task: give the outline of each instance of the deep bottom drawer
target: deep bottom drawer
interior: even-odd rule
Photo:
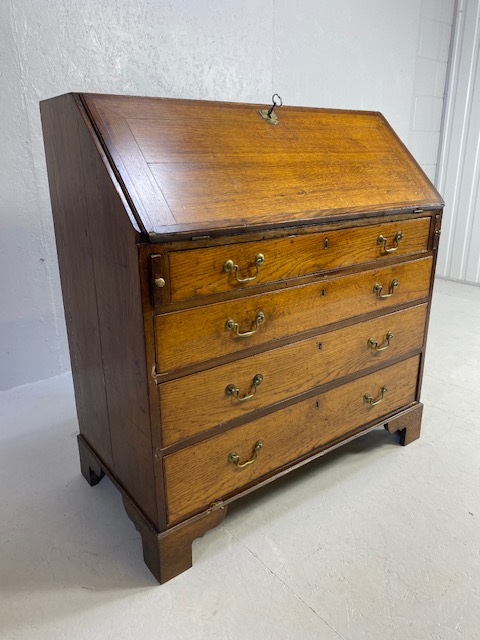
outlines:
[[[415,400],[420,356],[411,358],[249,423],[181,450],[166,457],[164,461],[167,499],[168,521],[172,523],[187,515],[231,494],[277,469],[313,451],[376,421]],[[255,445],[260,441],[264,444],[254,453]],[[242,468],[239,466],[254,458],[252,463]],[[365,398],[366,393],[371,400]]]

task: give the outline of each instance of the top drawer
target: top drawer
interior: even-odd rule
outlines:
[[[317,273],[351,265],[382,260],[392,255],[405,255],[428,251],[430,217],[382,223],[364,227],[350,228],[333,231],[212,247],[169,252],[171,302],[178,302],[201,296],[244,288]]]

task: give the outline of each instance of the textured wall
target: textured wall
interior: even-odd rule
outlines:
[[[76,3],[69,0],[4,0],[0,4],[0,80],[3,98],[0,102],[2,149],[0,156],[1,218],[0,389],[51,376],[69,367],[38,108],[41,99],[69,91],[92,91],[142,94],[176,97],[267,102],[275,90],[290,104],[382,110],[402,138],[408,142],[422,1],[418,0],[302,0],[242,0],[200,0],[161,2],[157,0],[85,0]]]
[[[444,100],[445,88],[454,14],[455,0],[422,0],[421,17],[419,33],[412,108],[411,129],[408,143],[411,151],[431,180],[435,182]]]

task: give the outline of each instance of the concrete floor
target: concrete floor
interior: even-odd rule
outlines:
[[[193,543],[194,568],[159,587],[143,563],[139,536],[123,511],[120,496],[107,478],[92,489],[79,474],[76,440],[77,424],[70,376],[66,375],[0,393],[0,636],[4,640],[114,640],[147,639],[352,640],[480,640],[480,288],[443,281],[436,282],[422,399],[425,404],[422,438],[405,449],[397,445],[395,437],[379,429],[231,506],[223,525]]]

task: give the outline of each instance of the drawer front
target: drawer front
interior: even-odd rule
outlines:
[[[413,261],[331,279],[316,283],[204,306],[188,310],[168,313],[155,317],[157,372],[165,372],[228,354],[235,354],[245,349],[323,326],[337,321],[375,311],[386,310],[394,305],[411,302],[428,296],[433,258],[427,257]],[[399,286],[390,287],[395,280]],[[394,290],[390,296],[388,290]]]
[[[430,218],[422,218],[348,229],[253,242],[240,243],[217,247],[171,252],[169,258],[171,300],[176,302],[220,292],[242,289],[254,286],[317,273],[352,265],[380,260],[384,260],[390,256],[406,255],[427,251],[430,223]],[[402,238],[394,240],[400,231]],[[379,236],[385,239],[379,241]]]
[[[172,523],[185,516],[233,493],[281,467],[326,445],[342,439],[362,427],[380,421],[383,417],[415,400],[420,357],[416,356],[407,360],[266,416],[165,457],[164,462],[168,515],[168,522]],[[252,464],[239,468],[231,458],[233,453],[238,455],[240,465],[256,456]],[[264,446],[254,455],[254,446],[260,440]],[[383,393],[383,399],[377,404],[371,403],[380,400],[382,387],[388,388]],[[365,393],[372,399],[369,403],[365,398]]]
[[[421,348],[423,344],[427,305],[423,304],[311,338],[168,382],[158,386],[162,420],[162,437],[164,447],[220,424],[344,376],[372,367]]]

